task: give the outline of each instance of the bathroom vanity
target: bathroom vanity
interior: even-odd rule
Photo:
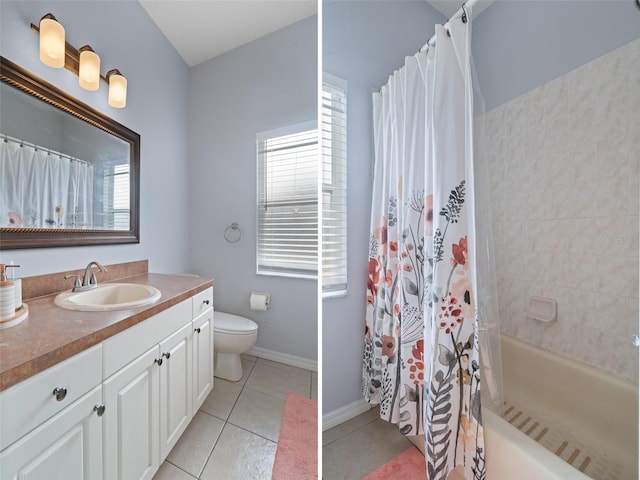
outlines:
[[[213,281],[198,277],[150,274],[146,273],[127,278],[127,282],[149,285],[161,290],[162,298],[150,306],[127,310],[104,312],[69,311],[56,306],[52,295],[29,301],[30,317],[22,324],[0,332],[0,479],[151,479],[186,428],[213,387]]]

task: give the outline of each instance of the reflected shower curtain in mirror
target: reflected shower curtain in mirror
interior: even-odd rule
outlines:
[[[0,146],[0,227],[64,228],[90,228],[93,223],[93,166],[89,164],[49,150],[10,141],[2,140]]]
[[[436,46],[405,59],[405,64],[373,98],[375,162],[369,252],[368,285],[363,370],[363,394],[370,403],[379,404],[381,418],[397,424],[405,435],[425,434],[427,473],[428,480],[485,479],[484,446],[481,413],[477,299],[473,148],[473,95],[470,55],[470,25],[457,19],[450,22],[449,36],[442,26],[436,27]]]

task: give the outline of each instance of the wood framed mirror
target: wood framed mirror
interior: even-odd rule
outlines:
[[[139,243],[140,135],[8,60],[0,56],[0,250],[10,249]]]

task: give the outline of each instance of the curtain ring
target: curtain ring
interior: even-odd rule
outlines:
[[[467,13],[465,7],[466,2],[464,3],[463,3],[461,7],[463,12],[461,18],[462,22],[466,24],[468,20],[467,15]],[[640,0],[636,0],[636,1],[640,1]]]
[[[239,227],[238,223],[234,222],[225,228],[224,232],[224,236],[225,240],[229,243],[238,243],[242,236],[242,233]],[[237,232],[237,239],[236,236],[233,232]]]

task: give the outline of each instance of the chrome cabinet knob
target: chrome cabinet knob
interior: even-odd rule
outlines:
[[[199,327],[195,329],[195,332],[199,334],[201,332],[201,328]]]
[[[67,394],[67,389],[63,387],[58,387],[53,390],[52,395],[55,396],[56,400],[59,401],[63,401]]]
[[[157,366],[161,366],[163,362],[163,359],[161,358],[160,359],[156,359],[153,361],[159,365]]]
[[[93,411],[95,411],[99,417],[103,416],[104,413],[106,408],[105,405],[95,405]]]
[[[211,304],[209,303],[211,302],[207,299],[208,300],[204,300],[203,303],[207,305]]]
[[[165,352],[167,353],[164,353],[161,355],[167,359],[169,359],[171,355],[170,352]]]

